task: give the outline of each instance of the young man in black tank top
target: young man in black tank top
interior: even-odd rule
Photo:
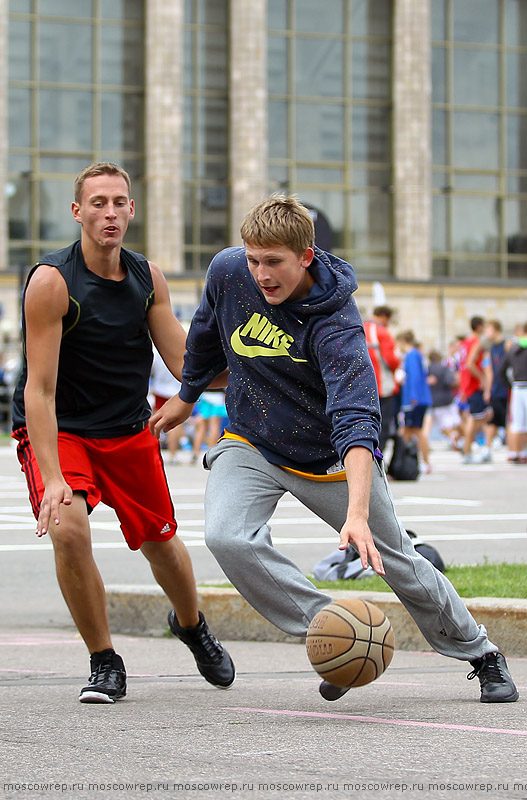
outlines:
[[[89,513],[100,500],[115,509],[130,549],[140,549],[150,563],[154,576],[175,607],[168,617],[172,631],[192,649],[199,670],[210,683],[223,687],[231,685],[236,675],[229,654],[210,632],[198,607],[194,576],[188,550],[175,533],[177,526],[158,444],[148,429],[149,407],[146,399],[152,359],[151,338],[171,371],[180,380],[186,335],[172,312],[167,283],[159,267],[121,245],[134,211],[129,175],[117,165],[102,162],[85,168],[76,179],[72,214],[81,227],[81,241],[46,256],[30,273],[24,294],[23,319],[25,346],[24,368],[14,396],[13,435],[19,441],[18,456],[26,476],[39,537],[49,533],[53,543],[59,584],[75,623],[91,654],[91,674],[88,685],[81,690],[80,702],[112,703],[126,694],[126,675],[122,659],[113,649],[107,615],[104,586],[92,553]]]

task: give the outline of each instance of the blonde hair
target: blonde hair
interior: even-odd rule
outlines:
[[[272,245],[284,245],[300,256],[307,248],[314,246],[315,233],[313,220],[307,208],[294,197],[274,194],[266,200],[254,206],[244,217],[241,227],[241,237],[245,243],[261,247]]]
[[[128,189],[129,197],[131,193],[131,180],[129,175],[123,168],[116,164],[111,162],[97,162],[87,166],[79,173],[74,182],[74,198],[76,203],[81,203],[83,187],[86,179],[106,174],[111,175],[118,175],[124,178]]]

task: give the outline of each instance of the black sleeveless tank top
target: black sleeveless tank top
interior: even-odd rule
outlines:
[[[36,269],[43,263],[55,267],[62,273],[67,285],[70,299],[68,312],[63,319],[63,331],[60,349],[56,395],[56,412],[59,430],[96,438],[111,438],[141,431],[151,413],[147,398],[152,359],[152,347],[147,322],[147,314],[154,299],[154,289],[149,264],[143,255],[121,248],[121,262],[127,273],[122,281],[104,279],[87,268],[79,241],[72,245],[44,256],[29,274],[24,293]],[[24,351],[24,363],[13,399],[13,430],[25,426],[24,391],[27,373],[27,364]],[[22,312],[23,337],[25,342],[25,316]]]

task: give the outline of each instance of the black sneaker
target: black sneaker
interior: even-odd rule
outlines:
[[[334,701],[339,699],[345,694],[349,691],[349,688],[338,687],[332,684],[325,680],[323,680],[319,686],[319,692],[324,699],[328,701]]]
[[[171,610],[168,616],[168,622],[171,632],[187,645],[194,655],[199,672],[210,683],[220,688],[228,688],[235,681],[235,668],[231,658],[227,651],[210,631],[201,610],[199,614],[199,624],[194,627],[181,627],[178,622],[175,611]]]
[[[112,650],[93,653],[90,657],[91,673],[88,685],[81,690],[79,697],[80,702],[87,703],[113,703],[126,695],[126,672],[122,658]]]
[[[470,662],[474,669],[467,677],[470,681],[478,676],[481,687],[481,694],[480,701],[485,703],[506,702],[514,702],[518,699],[519,695],[508,669],[505,657],[500,652],[491,652],[479,659]]]

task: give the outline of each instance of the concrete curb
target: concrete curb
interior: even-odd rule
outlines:
[[[199,606],[205,615],[212,631],[222,640],[268,641],[277,642],[302,642],[297,638],[283,633],[254,610],[235,589],[227,588],[198,587]],[[167,627],[166,618],[171,605],[160,587],[115,585],[106,587],[108,611],[111,629],[115,633],[156,636],[162,635]],[[508,656],[527,657],[527,600],[522,599],[482,598],[471,598],[464,601],[477,621],[486,626],[490,640]],[[392,623],[397,649],[431,651],[430,647],[400,601],[391,593],[359,591],[325,591],[335,599],[346,597],[359,597],[369,601],[380,607]]]

